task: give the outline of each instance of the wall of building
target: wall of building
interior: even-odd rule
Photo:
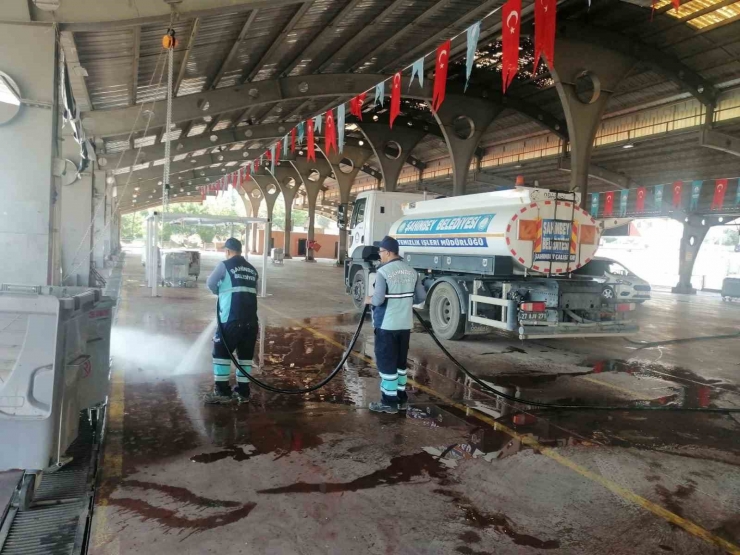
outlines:
[[[0,283],[46,284],[52,277],[51,259],[52,201],[54,194],[52,167],[55,113],[49,109],[22,106],[19,114],[10,122],[0,126],[0,258]],[[55,34],[49,27],[40,27],[0,24],[0,69],[13,78],[25,98],[51,103],[55,96]]]
[[[315,233],[314,239],[322,246],[318,252],[314,251],[314,258],[322,258],[335,259],[339,241],[339,236],[335,235]],[[291,231],[291,253],[294,258],[299,258],[304,256],[304,254],[299,254],[299,245],[302,240],[307,240],[307,232]],[[284,231],[272,231],[271,237],[273,241],[274,247],[283,248],[284,244]],[[264,230],[258,230],[258,246],[257,253],[262,255],[264,242]]]

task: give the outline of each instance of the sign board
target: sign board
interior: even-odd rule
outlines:
[[[573,223],[568,220],[542,219],[540,225],[540,229],[534,247],[534,261],[553,262],[575,262],[576,258],[575,249],[575,231]]]

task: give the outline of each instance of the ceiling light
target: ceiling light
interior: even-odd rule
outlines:
[[[632,143],[627,143],[622,146],[623,149],[629,149],[634,148],[635,145]]]
[[[135,191],[139,191],[140,188],[139,187],[135,187],[134,189]]]
[[[358,142],[359,146],[364,146],[364,142],[363,140],[359,140]]]
[[[379,119],[378,115],[373,115],[373,116],[372,120],[377,122]]]

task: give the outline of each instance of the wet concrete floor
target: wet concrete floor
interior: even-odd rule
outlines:
[[[740,417],[705,413],[551,410],[507,402],[480,388],[449,362],[420,330],[413,334],[410,371],[412,407],[405,416],[371,414],[365,407],[379,396],[369,324],[344,370],[324,389],[305,395],[279,395],[257,389],[246,405],[204,406],[202,396],[211,388],[210,353],[215,301],[206,288],[162,289],[160,298],[149,299],[137,253],[129,253],[124,270],[123,293],[113,338],[114,384],[90,553],[376,553],[380,554],[637,553],[723,553],[740,544]],[[547,403],[690,408],[740,406],[736,339],[645,348],[617,339],[522,342],[496,336],[481,336],[448,345],[452,353],[496,390],[518,398]],[[268,268],[270,298],[261,301],[257,377],[283,388],[304,387],[326,375],[335,365],[359,321],[342,289],[342,271],[327,265],[288,261],[284,267]],[[645,333],[634,339],[650,341],[722,332],[736,328],[740,305],[658,294],[639,315]],[[216,255],[204,255],[205,273],[218,261]]]

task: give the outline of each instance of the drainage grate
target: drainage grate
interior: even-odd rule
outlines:
[[[65,454],[74,458],[69,464],[56,471],[45,472],[30,504],[30,508],[23,509],[23,493],[17,491],[5,521],[0,527],[0,555],[77,555],[83,553],[89,522],[98,452],[97,436],[87,418],[87,412],[82,412],[78,437]],[[26,474],[26,480],[33,476]]]

